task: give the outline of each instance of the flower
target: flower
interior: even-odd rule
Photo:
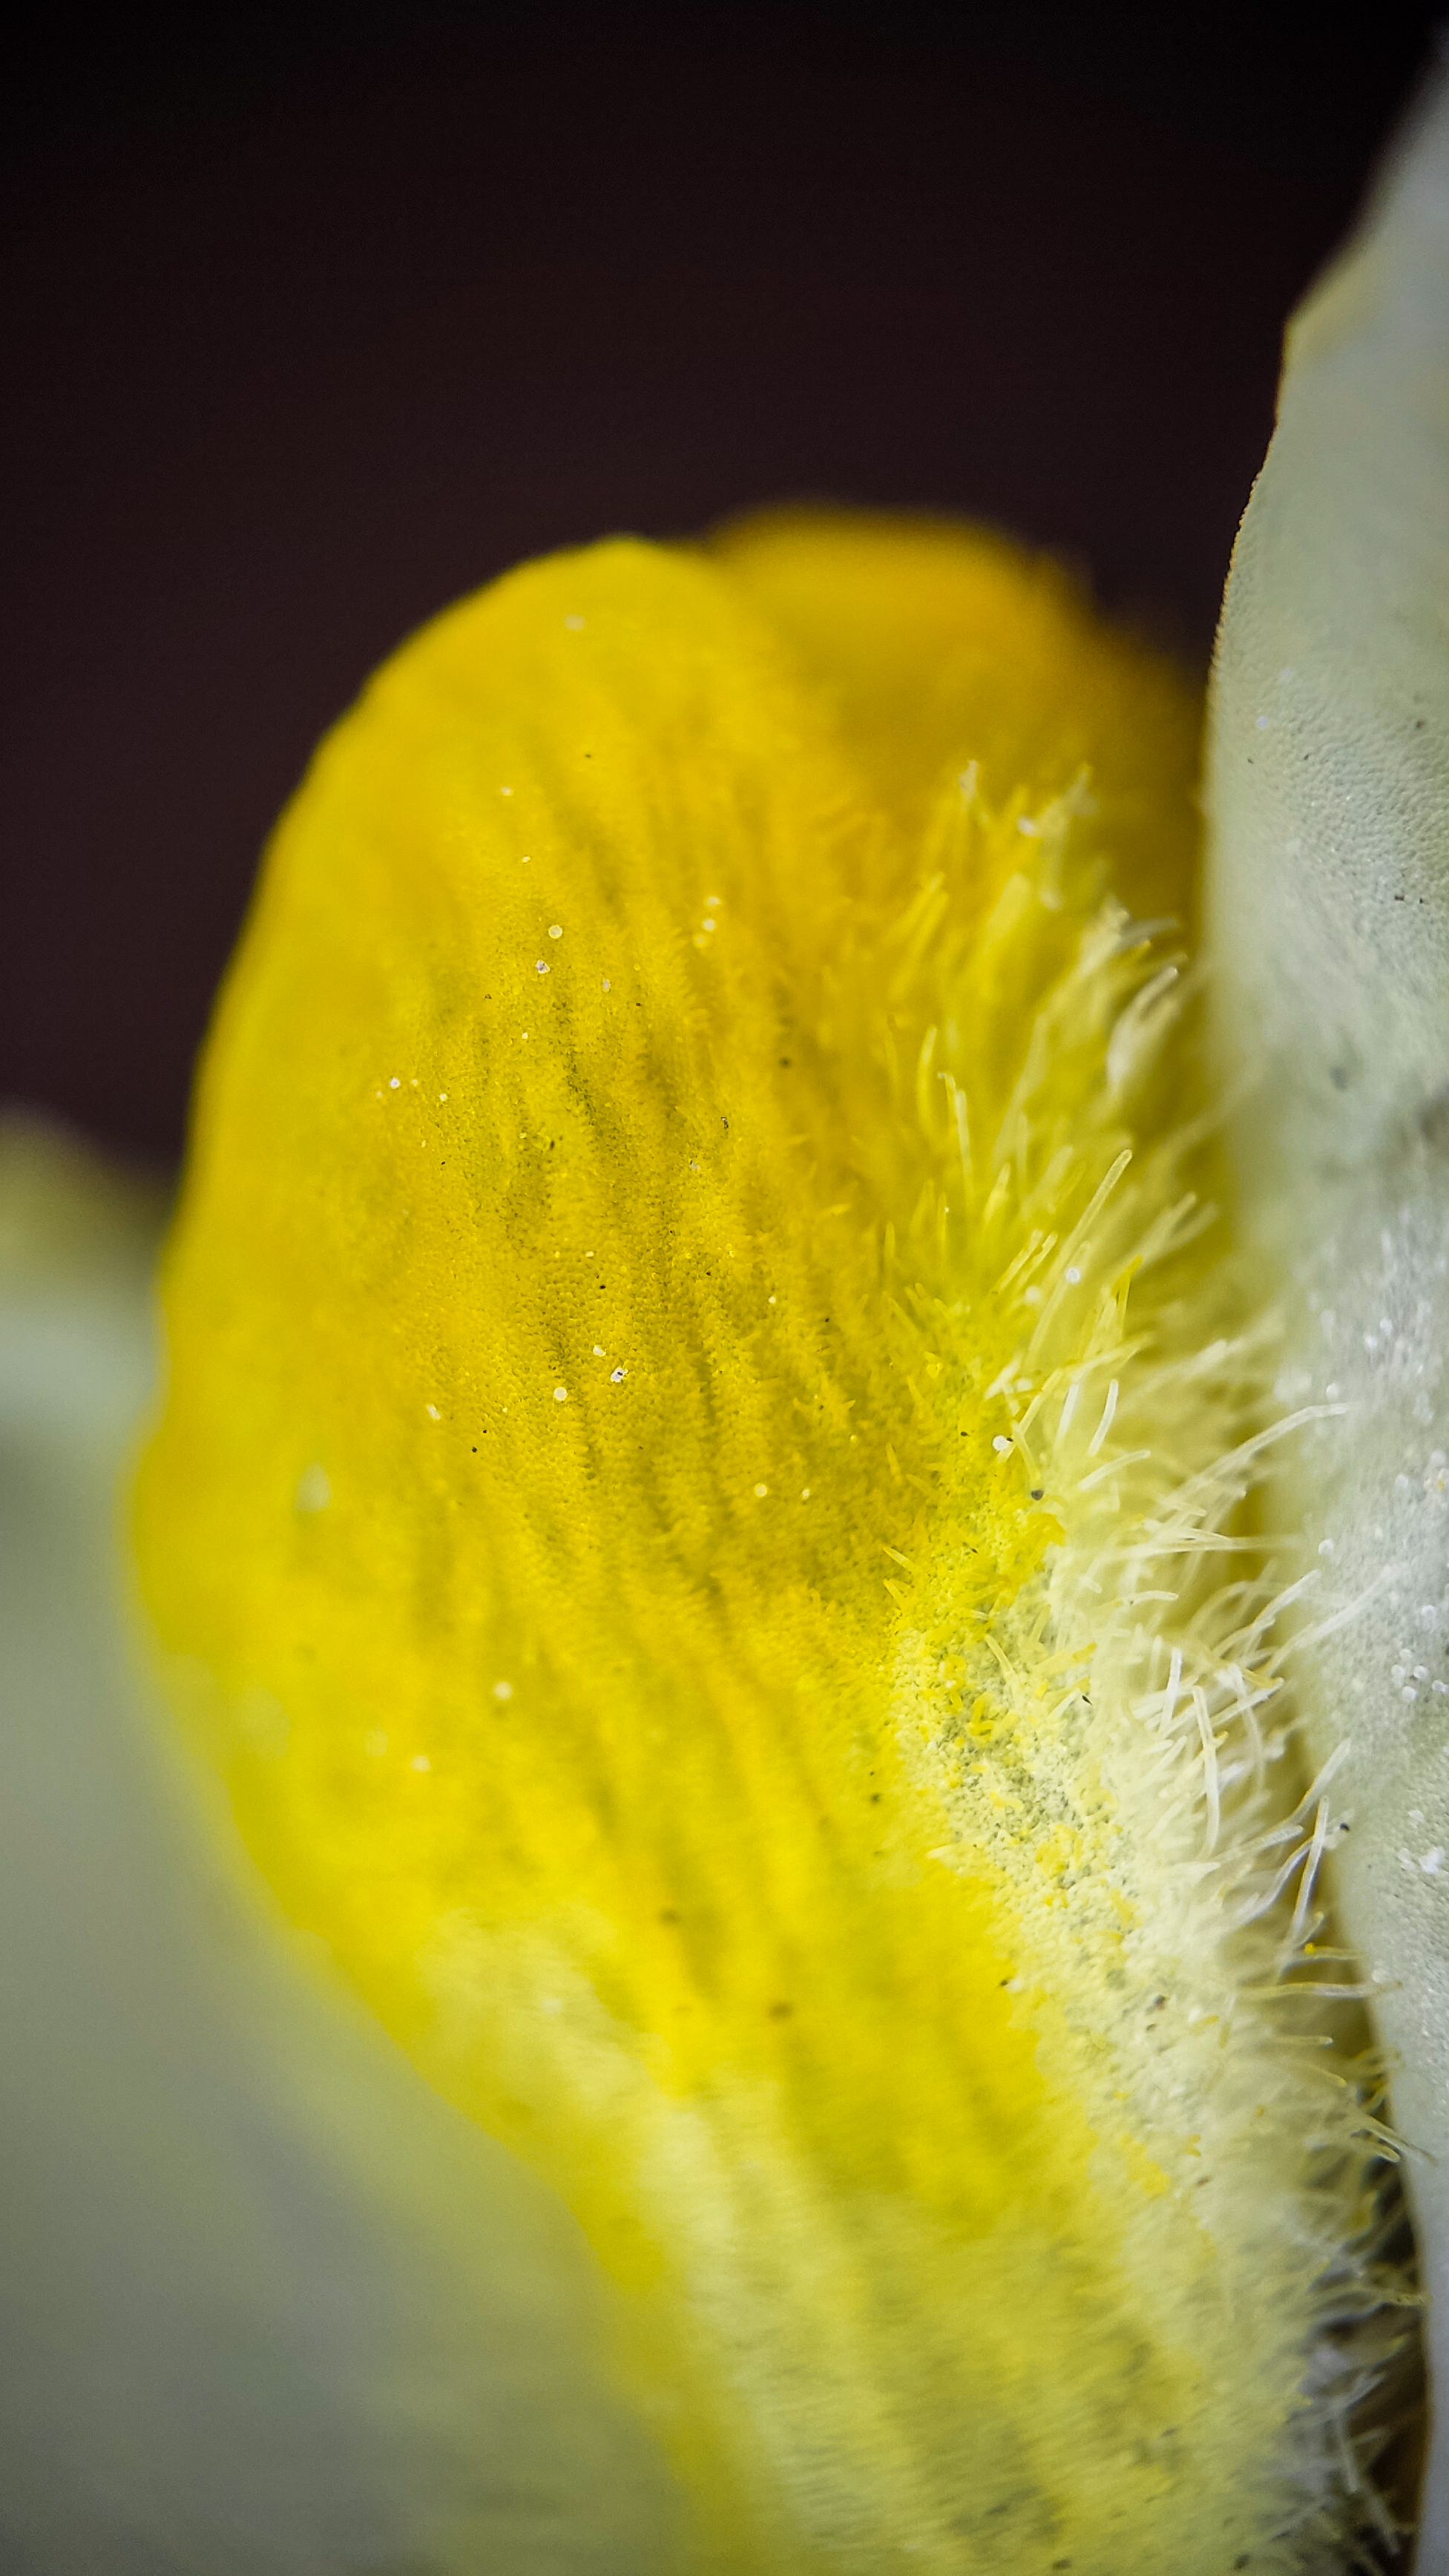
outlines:
[[[1286,1759],[1269,1587],[1240,1575],[1255,1368],[1200,1195],[1178,932],[1192,902],[1194,706],[1169,673],[1103,628],[1050,570],[969,532],[824,518],[740,528],[712,552],[615,544],[524,568],[406,646],[324,747],[276,839],[207,1054],[187,1185],[165,1269],[169,1384],[137,1492],[147,1606],[224,1772],[244,1834],[293,1921],[318,1934],[433,2083],[546,2177],[626,2295],[625,2379],[655,2411],[673,2397],[672,2451],[731,2563],[758,2568],[847,2560],[1205,2569],[1336,2517],[1338,2389],[1303,2401],[1344,2303],[1375,2144],[1355,2086],[1279,2043],[1280,1972],[1321,1926],[1312,1886],[1328,1827]]]
[[[1384,2126],[1321,1886],[1344,1825],[1342,1729],[1323,1693],[1342,1637],[1375,1633],[1351,1597],[1294,1639],[1301,1570],[1243,1518],[1273,1444],[1309,1433],[1282,1485],[1313,1531],[1375,1501],[1393,1443],[1422,1548],[1439,1491],[1417,1457],[1435,1428],[1427,1359],[1343,1431],[1319,1350],[1327,1278],[1351,1315],[1383,1285],[1362,1252],[1364,1158],[1325,1175],[1293,1142],[1322,1106],[1293,1049],[1313,996],[1271,902],[1245,959],[1235,901],[1265,803],[1244,776],[1262,636],[1318,560],[1291,398],[1230,593],[1216,711],[1215,1042],[1233,1077],[1260,1022],[1286,1071],[1235,1147],[1247,1190],[1246,1257],[1209,1204],[1221,1182],[1192,961],[1194,708],[1174,676],[1100,623],[1050,569],[971,531],[827,518],[754,522],[699,550],[613,545],[525,569],[416,638],[325,746],[278,836],[209,1049],[188,1183],[166,1264],[168,1383],[136,1491],[138,1562],[171,1681],[289,1918],[320,1938],[422,2071],[575,2213],[608,2293],[614,2389],[658,2429],[694,2524],[669,2524],[669,2564],[1220,2570],[1344,2565],[1372,2505],[1364,2385],[1389,2357]],[[1434,1100],[1394,1074],[1387,1105],[1412,1144],[1391,1203],[1422,1338],[1438,1312]],[[1436,1937],[1350,1870],[1344,1908],[1356,1948],[1402,1964],[1414,2010],[1437,1989]],[[1415,1777],[1356,1790],[1371,1852]],[[1410,780],[1411,687],[1372,740]],[[1438,214],[1417,181],[1391,200],[1384,239]],[[1288,1232],[1287,1357],[1268,1351]],[[1411,669],[1443,691],[1433,620]],[[1434,1842],[1411,1864],[1416,1907],[1439,1876]],[[1274,753],[1273,796],[1312,805]],[[1268,836],[1268,885],[1302,854]],[[1339,973],[1334,913],[1311,952]],[[1285,699],[1284,740],[1317,739]]]

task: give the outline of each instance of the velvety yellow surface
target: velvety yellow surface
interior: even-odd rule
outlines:
[[[698,553],[619,542],[524,569],[436,621],[391,662],[325,744],[280,828],[205,1059],[189,1179],[165,1279],[170,1388],[138,1489],[139,1556],[151,1615],[265,1872],[436,2080],[554,2181],[635,2303],[638,2347],[620,2356],[702,2495],[702,2547],[739,2569],[1218,2571],[1262,2540],[1303,2315],[1259,2312],[1194,2192],[1191,2104],[1140,2115],[1112,2070],[1117,2014],[1157,1972],[1125,1949],[1154,1901],[1088,1737],[1092,1640],[1054,1630],[1051,1585],[1115,1453],[1089,1448],[1111,1369],[1130,1388],[1133,1264],[1091,1202],[1130,1145],[1140,1240],[1181,1180],[1140,1150],[1174,1125],[1180,1073],[1109,1082],[1106,1048],[1147,956],[1122,919],[1190,911],[1196,706],[1173,675],[1098,625],[1060,575],[968,531],[816,519],[740,528]],[[1076,1368],[1086,1393],[1047,1462],[1026,1398]],[[1213,1423],[1180,1435],[1188,1468],[1213,1450]]]

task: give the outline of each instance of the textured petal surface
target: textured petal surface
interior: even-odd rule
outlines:
[[[245,1834],[294,1917],[319,1933],[437,2084],[558,2186],[629,2299],[618,2367],[655,2408],[729,2566],[1211,2570],[1332,2563],[1346,2374],[1328,2329],[1372,2300],[1353,2269],[1371,2150],[1349,2071],[1278,2037],[1281,1971],[1303,1957],[1326,1825],[1302,1838],[1264,1595],[1232,1553],[1253,1374],[1197,1203],[1191,1067],[1174,1031],[1182,962],[1132,907],[1191,909],[1193,708],[1169,677],[1097,626],[1061,580],[969,534],[819,522],[738,530],[711,556],[618,544],[526,569],[437,622],[390,664],[324,748],[278,835],[211,1043],[167,1289],[171,1382],[137,1499],[142,1573],[178,1688],[225,1770]],[[1300,1901],[1274,1916],[1284,1854]]]

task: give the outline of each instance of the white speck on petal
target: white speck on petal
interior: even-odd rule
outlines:
[[[389,1088],[396,1089],[400,1087],[400,1077],[391,1077],[389,1084]]]
[[[428,1402],[426,1409],[428,1416],[435,1422],[441,1419],[440,1410],[434,1405]]]
[[[537,963],[537,971],[539,975],[546,975],[551,971],[546,961],[540,959]]]
[[[623,1381],[627,1374],[627,1370],[622,1366],[618,1366],[611,1373],[611,1383],[617,1384]]]
[[[562,925],[555,924],[550,926],[548,935],[553,939],[557,939],[561,938],[563,934]]]
[[[563,621],[565,628],[571,631],[583,631],[586,625],[586,619],[580,614],[567,614]]]
[[[567,1388],[561,1385],[554,1388],[554,1400],[561,1403],[567,1400]]]
[[[500,1679],[493,1685],[493,1693],[495,1700],[501,1703],[507,1703],[513,1696],[513,1685],[505,1679]]]
[[[411,1767],[415,1772],[422,1773],[430,1772],[431,1768],[430,1758],[425,1755],[419,1754],[412,1758]]]
[[[1013,1445],[1009,1438],[997,1434],[993,1439],[993,1450],[999,1455],[1009,1454]]]
[[[756,1499],[764,1499],[768,1494],[768,1486],[763,1483],[757,1483],[754,1489]]]

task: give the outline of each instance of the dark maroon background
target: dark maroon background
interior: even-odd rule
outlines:
[[[751,501],[806,494],[983,513],[1083,558],[1106,596],[1205,654],[1233,529],[1269,430],[1281,319],[1339,233],[1428,46],[1429,12],[1254,10],[813,6],[634,8],[575,6],[195,10],[190,18],[35,12],[2,71],[8,242],[1,279],[9,552],[0,964],[0,1093],[54,1106],[110,1140],[168,1155],[179,1142],[190,1061],[266,828],[318,733],[396,639],[433,609],[523,555],[618,528],[684,532]]]

